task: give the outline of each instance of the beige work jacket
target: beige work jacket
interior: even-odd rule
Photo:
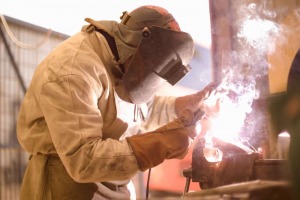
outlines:
[[[125,199],[130,197],[126,188],[127,180],[134,176],[139,169],[136,159],[126,140],[118,140],[128,129],[128,123],[118,117],[115,95],[116,76],[113,71],[117,68],[117,63],[104,37],[99,33],[95,33],[102,51],[102,55],[98,55],[94,50],[87,32],[81,32],[68,39],[56,48],[38,67],[35,72],[20,109],[17,127],[17,134],[20,144],[25,151],[32,155],[25,173],[21,190],[21,199],[39,200],[44,199],[81,199]],[[149,106],[148,124],[142,126],[151,129],[175,118],[173,98],[156,98]]]

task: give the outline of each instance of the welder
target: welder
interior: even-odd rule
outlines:
[[[81,31],[65,41],[56,48],[40,63],[35,72],[20,109],[17,127],[17,135],[22,148],[30,154],[29,162],[24,175],[19,199],[41,200],[70,199],[74,200],[99,199],[130,199],[130,193],[127,186],[130,179],[139,171],[144,171],[160,164],[166,159],[181,159],[186,155],[191,141],[195,136],[195,125],[201,118],[198,111],[211,112],[206,106],[204,99],[213,95],[217,85],[213,83],[197,93],[180,97],[160,96],[154,95],[166,83],[175,84],[189,72],[190,68],[188,64],[193,56],[194,44],[190,35],[180,30],[179,25],[170,13],[163,8],[155,6],[142,6],[130,12],[124,12],[120,22],[104,20],[98,21],[87,18],[88,25],[83,26]]]

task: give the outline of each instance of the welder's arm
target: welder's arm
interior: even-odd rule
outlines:
[[[178,97],[175,101],[175,111],[178,116],[179,116],[182,111],[186,109],[190,109],[194,112],[196,112],[200,110],[204,111],[207,115],[214,114],[212,113],[218,112],[218,100],[217,98],[213,99],[216,101],[213,106],[208,106],[208,104],[204,101],[210,98],[212,99],[216,92],[216,88],[220,85],[216,82],[213,82],[208,85],[202,90],[194,94]]]
[[[137,135],[126,138],[131,147],[141,170],[144,171],[157,165],[161,163],[166,159],[171,159],[176,158],[180,159],[184,157],[187,153],[189,147],[192,140],[196,136],[195,125],[198,120],[197,115],[195,116],[191,110],[185,110],[179,118],[171,122],[166,125],[159,128],[152,132]]]
[[[41,108],[44,114],[47,124],[47,128],[54,146],[57,153],[68,173],[76,182],[100,182],[116,180],[125,180],[131,178],[139,169],[136,159],[129,145],[126,140],[121,141],[109,138],[103,139],[103,115],[106,115],[105,111],[98,109],[98,91],[92,87],[89,80],[83,76],[73,75],[59,77],[54,81],[48,83],[43,86],[39,99]],[[114,131],[119,128],[115,127],[110,134],[115,135]]]

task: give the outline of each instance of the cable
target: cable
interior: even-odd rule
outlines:
[[[148,170],[148,175],[146,189],[146,199],[148,199],[149,195],[149,184],[150,180],[151,168]]]
[[[15,37],[10,29],[4,16],[5,15],[0,14],[0,17],[2,21],[6,32],[11,40],[18,46],[22,48],[29,49],[36,49],[43,45],[49,38],[52,32],[51,28],[50,30],[49,28],[48,31],[44,39],[39,42],[36,44],[26,44],[20,41]]]

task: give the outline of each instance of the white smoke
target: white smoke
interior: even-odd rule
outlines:
[[[269,53],[273,52],[275,49],[275,45],[278,40],[278,35],[282,35],[282,28],[279,24],[274,22],[278,14],[274,11],[267,9],[264,4],[260,5],[252,3],[252,4],[241,6],[240,13],[241,18],[237,22],[237,24],[239,31],[237,34],[238,39],[244,40],[245,44],[248,45],[256,50],[258,54]]]
[[[231,62],[224,64],[222,61],[222,73],[223,80],[220,89],[224,94],[219,116],[215,119],[212,134],[217,137],[235,139],[239,137],[240,130],[245,124],[245,120],[248,114],[252,112],[252,105],[254,100],[259,98],[260,94],[262,93],[261,89],[257,84],[259,79],[267,75],[269,65],[266,59],[266,55],[276,50],[275,45],[278,40],[278,36],[283,35],[284,27],[275,22],[279,14],[272,10],[268,9],[267,3],[253,4],[241,4],[237,13],[238,19],[232,26],[238,30],[233,39],[237,40],[239,45],[234,52],[223,52],[220,56]],[[255,134],[258,124],[262,122],[258,120],[248,123],[251,129],[247,130],[249,134]],[[257,115],[257,119],[261,118]]]

